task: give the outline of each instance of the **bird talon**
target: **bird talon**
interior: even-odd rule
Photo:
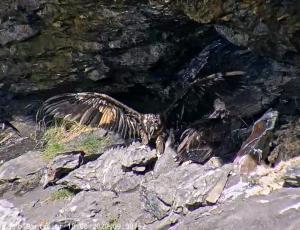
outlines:
[[[146,145],[142,145],[138,147],[137,148],[137,149],[141,150],[145,150],[149,147]]]

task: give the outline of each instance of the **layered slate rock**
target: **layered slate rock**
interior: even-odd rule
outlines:
[[[58,183],[77,190],[97,190],[95,191],[111,190],[117,192],[124,192],[137,189],[143,178],[143,176],[135,173],[136,169],[137,163],[142,163],[141,166],[146,167],[148,162],[152,162],[156,155],[155,150],[150,150],[148,146],[146,151],[138,148],[142,146],[138,143],[134,143],[128,148],[117,147],[106,151],[97,160],[88,163],[76,170],[57,182]]]
[[[58,225],[62,223],[66,224],[72,224],[72,229],[82,229],[105,228],[105,226],[113,225],[117,228],[124,228],[132,229],[142,225],[136,220],[142,215],[140,207],[142,206],[137,193],[126,193],[118,195],[110,191],[82,191],[75,196],[70,203],[60,210],[60,212],[52,223],[54,225]]]
[[[22,214],[32,226],[42,224],[46,229],[49,225],[51,229],[63,229],[71,226],[74,229],[81,229],[102,228],[106,226],[114,226],[118,228],[167,229],[193,229],[197,226],[203,226],[208,229],[220,229],[230,223],[234,224],[233,229],[241,228],[242,224],[247,224],[245,230],[250,223],[255,222],[261,217],[270,222],[270,226],[275,225],[274,218],[281,217],[283,222],[291,217],[291,221],[288,226],[297,226],[297,221],[298,197],[298,190],[292,189],[283,189],[282,186],[295,186],[298,177],[297,170],[300,158],[295,158],[280,164],[273,168],[258,167],[257,172],[243,181],[236,175],[232,163],[213,167],[208,163],[204,165],[192,163],[184,163],[180,165],[172,159],[175,153],[168,139],[165,153],[157,159],[155,150],[143,147],[137,142],[127,147],[119,147],[108,150],[97,159],[79,167],[60,180],[57,185],[42,189],[42,185],[33,187],[31,191],[18,196],[13,196],[14,188],[5,192],[3,196],[19,208],[23,210]],[[54,201],[50,199],[52,193],[64,187],[72,190],[76,193],[73,197],[60,201]],[[258,218],[252,211],[248,217],[245,210],[250,207],[251,211],[255,209],[262,213]],[[142,172],[136,172],[133,167],[144,167],[148,168]],[[256,196],[264,193],[268,196]],[[232,215],[240,218],[232,219]],[[33,166],[35,161],[31,159]]]
[[[295,165],[297,166],[292,166],[288,168],[287,169],[284,178],[284,186],[287,187],[300,187],[300,166],[298,165],[299,166]]]
[[[282,129],[278,130],[275,134],[277,137],[275,141],[276,146],[268,157],[269,162],[273,164],[277,164],[281,161],[284,160],[288,160],[294,157],[299,156],[300,156],[300,139],[299,135],[300,131],[300,119],[296,119],[290,123],[283,125]]]
[[[26,220],[18,208],[16,208],[13,204],[6,200],[0,200],[0,224],[1,228],[9,229],[13,230],[17,229],[21,229],[27,225]]]
[[[59,1],[19,0],[2,0],[0,6],[0,117],[15,122],[15,114],[35,113],[36,100],[67,91],[83,91],[87,90],[108,93],[141,112],[162,112],[182,90],[189,90],[187,97],[178,105],[170,119],[171,127],[176,128],[178,119],[186,123],[195,122],[211,111],[214,99],[219,96],[235,118],[228,132],[228,139],[235,130],[244,141],[249,133],[243,127],[250,127],[253,122],[271,107],[279,112],[278,126],[271,147],[271,153],[266,162],[277,167],[258,166],[257,172],[241,181],[239,176],[234,174],[231,164],[221,166],[225,161],[213,165],[179,164],[173,160],[174,152],[170,147],[158,160],[154,149],[142,149],[138,143],[123,148],[117,147],[110,150],[99,148],[96,155],[88,159],[89,163],[77,167],[77,159],[69,164],[57,164],[73,171],[59,181],[58,185],[43,189],[39,183],[42,164],[36,154],[26,152],[36,146],[20,142],[17,147],[6,140],[0,148],[1,160],[5,161],[25,153],[24,158],[3,165],[0,170],[5,179],[0,182],[0,194],[15,205],[0,201],[0,221],[16,223],[25,216],[29,223],[51,225],[51,229],[85,229],[113,227],[123,229],[263,229],[299,229],[299,189],[281,187],[299,187],[299,158],[289,159],[299,155],[299,67],[299,0],[267,1],[200,0],[192,1],[160,1],[167,8],[151,4],[158,1],[125,1],[63,0]],[[204,97],[197,95],[198,90],[188,88],[189,82],[216,72],[234,71],[239,70],[246,72],[245,76],[237,82],[222,82],[219,89],[210,90]],[[65,186],[78,193],[71,199],[60,201],[51,201],[51,193]],[[28,136],[34,136],[32,126],[27,126]],[[176,8],[182,12],[169,11],[168,6]],[[23,94],[34,93],[34,95],[24,98]],[[3,116],[3,109],[8,112],[8,116]],[[75,141],[82,140],[80,135]],[[232,153],[231,159],[237,151]]]
[[[203,23],[213,23],[217,24],[216,28],[220,34],[224,36],[230,41],[240,46],[248,47],[258,53],[269,56],[278,60],[285,60],[299,64],[299,23],[299,16],[298,12],[300,8],[299,0],[292,0],[263,2],[254,0],[246,1],[221,0],[211,1],[195,0],[197,1],[175,1],[177,0],[165,1],[157,0],[158,3],[170,6],[172,8],[179,9],[194,20]]]
[[[18,25],[7,22],[2,24],[2,28],[0,34],[0,43],[1,45],[5,45],[8,43],[15,41],[22,41],[34,36],[35,35],[38,33],[38,30],[33,28],[29,25],[24,24],[22,25]]]
[[[253,171],[254,171],[257,165],[267,160],[270,150],[270,144],[273,138],[273,134],[276,122],[278,118],[278,111],[268,111],[254,123],[251,134],[245,141],[242,145],[240,150],[238,152],[235,161],[239,165],[241,174],[248,174]]]
[[[297,187],[298,181],[297,169],[300,163],[300,157],[296,157],[287,161],[283,161],[275,167],[269,167],[265,165],[259,165],[256,170],[249,175],[240,175],[239,167],[235,167],[234,172],[228,181],[225,187],[219,200],[222,204],[223,203],[229,200],[234,200],[238,198],[248,198],[253,196],[262,195],[267,195],[284,187]]]
[[[121,164],[124,169],[128,171],[139,172],[145,172],[147,169],[148,171],[152,169],[157,159],[157,154],[155,150],[149,151],[148,147],[145,149],[141,149],[140,151],[136,151],[134,154],[130,154],[125,157],[121,159]],[[135,151],[136,146],[135,144],[129,146],[127,151]]]
[[[229,174],[232,169],[232,165],[227,165],[215,170],[209,170],[209,169],[197,164],[184,164],[175,169],[160,175],[158,177],[143,184],[142,192],[142,196],[144,200],[145,210],[157,219],[161,219],[168,214],[171,209],[179,213],[186,213],[190,210],[193,210],[201,206],[204,206],[216,203],[220,196],[227,181]]]
[[[276,229],[274,230],[288,229],[297,230],[300,223],[299,217],[300,199],[300,189],[284,189],[273,193],[268,196],[258,196],[247,199],[248,200],[240,199],[231,202],[225,203],[213,209],[204,211],[199,209],[186,217],[171,229],[185,230],[186,229],[198,229],[200,225],[202,229],[206,230],[213,229],[219,230],[224,229],[231,229],[235,230],[242,229],[248,230],[253,229],[261,230],[266,229]]]
[[[35,36],[39,31],[39,19],[37,15],[35,15],[35,11],[39,9],[40,5],[40,1],[38,0],[22,1],[24,0],[15,1],[3,0],[0,9],[0,45],[3,46],[15,42],[20,42]]]
[[[83,162],[83,158],[85,153],[81,151],[76,151],[78,152],[71,152],[65,153],[54,158],[47,166],[47,167],[44,178],[44,184],[43,186],[45,187],[56,182],[59,179],[80,166]]]
[[[32,190],[40,185],[42,176],[47,163],[43,160],[39,151],[31,151],[16,158],[6,162],[0,167],[0,195],[7,191],[11,191],[15,194],[21,195],[27,192]]]
[[[9,116],[5,113],[6,111],[1,107],[2,103],[6,103],[10,106],[10,99],[8,98],[0,92],[0,150],[0,164],[4,162],[17,157],[24,153],[34,149],[37,144],[36,139],[32,137],[36,129],[36,125],[34,121],[32,121],[31,117],[25,116],[15,116],[14,122],[10,122],[12,127],[7,125],[3,130],[1,126],[3,125],[2,121],[8,122]],[[17,110],[21,110],[18,107]],[[24,112],[25,110],[21,111]]]
[[[96,87],[101,83],[102,92],[126,92],[130,88],[146,82],[149,89],[156,88],[159,82],[163,81],[167,75],[173,74],[178,64],[184,62],[185,58],[192,53],[194,48],[199,49],[202,45],[199,39],[205,41],[211,38],[212,30],[207,27],[199,27],[196,23],[181,15],[173,14],[139,2],[131,3],[108,3],[104,1],[83,0],[56,2],[58,1],[45,1],[41,4],[39,0],[27,1],[5,1],[0,7],[0,45],[3,47],[0,52],[1,59],[0,64],[1,70],[0,77],[7,85],[6,89],[18,93],[30,93],[68,84],[69,90],[75,89],[79,86],[87,88],[91,86]],[[202,35],[207,33],[207,38]]]

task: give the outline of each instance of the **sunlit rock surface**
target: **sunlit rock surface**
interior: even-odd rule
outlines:
[[[0,130],[0,195],[0,228],[9,223],[21,224],[30,224],[31,228],[37,227],[55,229],[210,229],[299,229],[299,111],[300,86],[299,53],[299,1],[238,1],[226,0],[202,1],[139,1],[49,0],[2,0],[0,6],[0,121],[9,121],[21,132],[20,137],[9,130]],[[139,142],[124,141],[115,135],[109,148],[99,148],[94,156],[86,158],[78,165],[78,157],[55,183],[43,189],[44,168],[50,163],[41,157],[44,146],[40,143],[38,126],[35,122],[35,114],[40,103],[49,96],[65,92],[78,92],[87,90],[107,93],[141,112],[162,112],[187,89],[187,94],[175,107],[167,121],[168,127],[175,130],[174,141],[168,141],[165,153],[159,158],[152,147],[142,147]],[[225,130],[224,149],[229,150],[225,160],[217,154],[203,165],[186,161],[181,164],[174,160],[179,130],[213,112],[213,103],[218,97],[224,102],[232,117],[230,128],[220,125],[220,129]],[[243,142],[250,136],[254,124],[270,107],[279,114],[272,136],[264,143],[270,150],[261,165],[249,175],[240,176],[236,166],[232,162]],[[204,95],[199,95],[198,88],[188,88],[192,81],[217,72],[237,71],[246,72],[240,79],[223,81]],[[55,201],[52,197],[60,191],[68,191],[69,196]],[[86,135],[82,134],[66,144],[71,148],[77,142],[85,139]],[[236,148],[228,148],[228,140],[235,141]],[[63,165],[67,158],[59,157]]]

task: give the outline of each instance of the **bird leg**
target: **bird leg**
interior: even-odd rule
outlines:
[[[149,142],[147,134],[146,134],[142,129],[140,133],[142,140],[142,144],[139,148],[138,146],[138,149],[145,150],[147,150],[145,149],[149,146],[147,146]]]
[[[159,157],[164,153],[165,147],[165,138],[163,134],[162,134],[158,136],[155,143],[156,143],[156,148],[157,156]]]

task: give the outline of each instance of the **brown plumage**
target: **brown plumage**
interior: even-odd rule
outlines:
[[[156,148],[159,154],[164,153],[166,134],[165,122],[170,114],[177,105],[188,93],[191,87],[197,87],[198,93],[204,94],[206,90],[217,82],[224,80],[222,76],[235,76],[244,74],[244,72],[238,71],[232,71],[234,72],[220,73],[216,73],[200,79],[197,79],[187,84],[181,92],[178,92],[177,97],[174,101],[162,114],[144,114],[140,113],[109,96],[104,94],[90,92],[80,93],[72,93],[55,96],[45,101],[38,113],[38,117],[44,119],[49,115],[58,118],[79,122],[80,124],[103,128],[120,134],[125,138],[140,138],[143,144],[147,144],[150,142],[156,143]],[[187,143],[182,145],[182,150],[192,145],[190,141],[184,141]],[[183,140],[191,139],[190,136],[191,132],[185,132]]]
[[[140,138],[143,144],[147,144],[150,142],[155,142],[159,153],[162,154],[164,150],[164,138],[165,140],[164,127],[161,118],[159,114],[142,114],[127,106],[115,99],[107,95],[98,93],[87,92],[83,93],[76,93],[64,94],[52,97],[45,101],[39,111],[37,116],[44,119],[49,115],[54,117],[77,122],[83,125],[102,128],[108,130],[121,134],[125,138]]]
[[[194,162],[203,163],[212,155],[213,151],[211,147],[209,146],[205,136],[205,133],[203,131],[199,131],[195,129],[186,129],[181,136],[180,140],[181,140],[177,150],[178,155],[177,156],[177,160],[182,161],[186,160],[190,160]]]

